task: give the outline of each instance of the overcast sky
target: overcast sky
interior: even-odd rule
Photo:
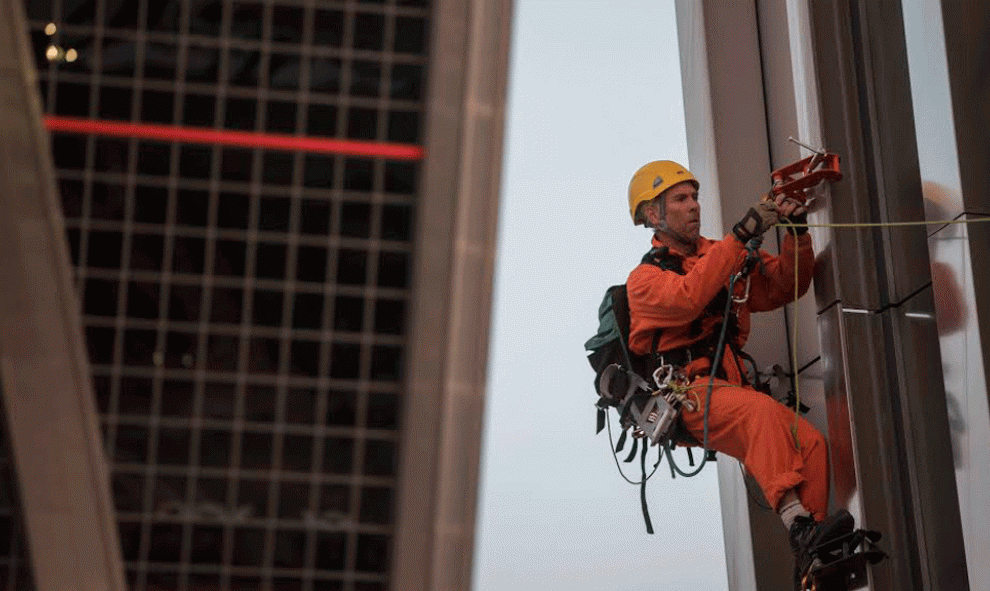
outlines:
[[[727,589],[715,466],[707,467],[698,478],[672,480],[665,462],[646,490],[657,535],[646,535],[640,508],[638,487],[623,482],[612,459],[606,433],[595,436],[593,376],[582,345],[597,330],[597,309],[606,287],[622,282],[649,247],[650,232],[630,224],[626,192],[631,173],[651,159],[674,159],[688,165],[673,0],[516,0],[501,203],[496,286],[474,580],[475,591],[714,590]],[[638,479],[638,463],[623,465],[631,479]]]

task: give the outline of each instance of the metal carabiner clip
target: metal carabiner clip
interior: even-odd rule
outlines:
[[[664,390],[669,389],[671,380],[674,378],[675,372],[675,368],[669,364],[662,364],[654,370],[652,376],[655,383],[658,388],[658,393]]]
[[[733,303],[739,304],[746,303],[748,299],[750,291],[751,279],[751,274],[747,274],[745,277],[745,290],[742,296],[731,295]]]

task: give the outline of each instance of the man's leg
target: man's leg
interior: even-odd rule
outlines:
[[[808,519],[812,519],[810,513],[807,509],[801,502],[795,489],[791,489],[784,494],[779,504],[777,511],[787,529],[791,530],[796,520],[800,518]]]
[[[812,562],[809,550],[822,542],[851,531],[853,527],[852,517],[845,510],[826,518],[829,480],[827,445],[822,434],[803,418],[797,417],[797,443],[794,436],[795,416],[793,411],[762,393],[715,379],[708,416],[708,447],[740,460],[761,486],[768,501],[780,514],[789,531],[789,539],[795,558],[794,580],[796,589],[801,587],[802,580]],[[691,384],[698,403],[694,410],[684,410],[681,415],[685,427],[701,443],[705,435],[705,404],[707,399],[709,378],[703,376]]]
[[[802,506],[819,521],[827,514],[828,485],[828,463],[827,446],[823,436],[804,418],[797,418],[798,446],[791,431],[795,423],[794,412],[765,394],[716,379],[711,398],[711,408],[708,414],[708,447],[740,460],[760,485],[767,499],[775,510],[782,509],[782,500],[789,491],[794,491]],[[681,416],[684,426],[700,443],[704,440],[705,408],[709,377],[700,377],[691,384],[692,397],[698,404],[694,410],[683,409]]]

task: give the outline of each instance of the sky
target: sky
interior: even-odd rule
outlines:
[[[597,310],[607,286],[622,283],[650,246],[650,231],[631,225],[626,188],[634,171],[651,160],[672,159],[688,165],[673,0],[516,0],[514,21],[497,253],[496,284],[474,570],[474,591],[569,591],[663,589],[718,591],[728,589],[715,466],[706,467],[698,477],[671,479],[665,461],[646,489],[656,535],[646,535],[637,488],[625,482],[616,470],[606,433],[595,436],[594,377],[582,345],[597,330]],[[631,479],[638,480],[638,463],[623,465]],[[674,455],[686,466],[682,450]]]

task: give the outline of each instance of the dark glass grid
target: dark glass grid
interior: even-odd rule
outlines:
[[[128,581],[134,590],[194,589],[385,590],[395,503],[395,469],[419,163],[363,158],[54,134],[52,144],[106,445],[112,461],[112,484]],[[430,6],[424,1],[26,0],[45,111],[57,115],[417,144],[421,139]],[[44,51],[51,43],[78,50],[74,63],[48,63]],[[49,20],[58,26],[54,37],[43,32]]]

